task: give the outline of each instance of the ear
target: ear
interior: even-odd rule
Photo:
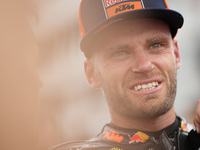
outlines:
[[[98,75],[95,68],[94,63],[92,60],[86,59],[84,63],[84,68],[86,77],[89,85],[94,88],[100,88],[101,86]]]
[[[178,45],[178,43],[176,38],[173,39],[174,48],[174,52],[176,59],[176,69],[179,69],[181,66],[181,62],[179,50]]]

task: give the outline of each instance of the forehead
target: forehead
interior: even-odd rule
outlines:
[[[152,36],[162,36],[167,35],[165,36],[171,37],[171,34],[170,29],[168,24],[160,20],[156,19],[137,19],[133,20],[127,20],[121,21],[117,23],[111,25],[102,30],[98,33],[97,34],[92,43],[93,51],[98,47],[104,47],[112,43],[116,43],[117,42],[136,38],[142,40],[146,40],[146,39],[151,37]]]

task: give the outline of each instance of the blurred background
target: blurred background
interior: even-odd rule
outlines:
[[[43,150],[60,143],[73,140],[78,140],[91,138],[100,132],[104,124],[110,122],[110,118],[101,90],[91,88],[87,83],[84,73],[83,63],[85,58],[79,47],[80,39],[78,17],[78,12],[80,0],[36,0],[30,5],[34,8],[32,14],[29,19],[38,48],[38,72],[43,84],[38,101],[39,111],[39,140],[38,149]],[[185,118],[190,122],[192,122],[192,117],[198,100],[200,97],[199,86],[200,80],[200,62],[199,58],[200,54],[200,32],[199,28],[200,24],[200,0],[168,0],[170,8],[177,10],[184,16],[185,20],[184,26],[179,32],[177,37],[182,61],[182,66],[178,71],[178,91],[175,105],[177,112],[177,114]],[[30,51],[28,59],[37,58]],[[29,105],[25,106],[21,106],[20,108],[29,110]]]

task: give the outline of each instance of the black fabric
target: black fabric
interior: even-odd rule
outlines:
[[[189,133],[188,137],[187,137],[189,141],[189,144],[193,146],[192,147],[191,150],[199,150],[200,146],[200,134],[197,134],[197,132],[193,130],[192,129]]]
[[[165,2],[162,0],[163,1],[159,0],[143,0],[144,6],[144,7],[149,9],[150,8],[167,8]]]
[[[147,133],[147,134],[152,136],[156,138],[159,138],[163,131],[165,131],[167,134],[168,135],[170,136],[173,135],[176,130],[178,130],[179,127],[181,123],[181,119],[177,117],[173,124],[172,124],[169,126],[159,131],[154,132],[140,131],[146,133]],[[137,132],[139,130],[131,129],[126,129],[118,127],[111,123],[109,124],[107,124],[107,126],[111,126],[110,127],[115,129],[118,130],[129,133]]]
[[[184,132],[181,127],[182,118],[177,117],[175,122],[166,128],[162,130],[155,132],[150,132],[140,131],[132,129],[126,129],[117,127],[113,124],[109,124],[105,125],[103,129],[100,134],[99,134],[95,137],[89,140],[83,141],[78,141],[65,143],[54,147],[49,149],[50,150],[198,150],[200,142],[199,135],[198,135],[193,131],[190,132],[188,137],[188,132]],[[146,137],[142,135],[143,134],[149,137],[145,141],[142,140]]]

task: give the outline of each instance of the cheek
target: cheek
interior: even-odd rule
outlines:
[[[100,79],[102,84],[103,82],[103,85],[106,85],[110,87],[110,88],[117,89],[122,89],[124,83],[126,79],[128,69],[126,68],[129,66],[125,65],[119,63],[111,64],[106,63],[108,64],[104,64],[99,73]]]
[[[171,82],[169,81],[171,76],[175,73],[177,69],[176,66],[176,61],[174,56],[172,55],[167,56],[169,57],[161,57],[157,59],[154,63],[156,67],[162,74],[167,81],[167,82]]]

